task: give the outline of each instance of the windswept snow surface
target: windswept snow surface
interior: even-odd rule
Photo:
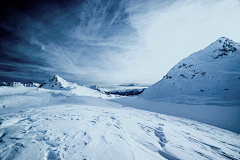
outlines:
[[[0,159],[6,160],[11,159],[24,160],[22,159],[34,160],[39,159],[54,160],[61,159],[72,160],[79,159],[110,160],[125,159],[129,160],[134,159],[141,160],[152,159],[150,160],[169,159],[173,160],[180,159],[231,159],[235,160],[240,159],[240,135],[229,131],[205,124],[190,120],[131,108],[100,98],[74,95],[70,90],[53,90],[31,87],[0,87]]]
[[[222,37],[215,42],[210,45],[205,49],[195,53],[184,59],[174,66],[163,78],[163,79],[146,89],[140,96],[144,98],[149,100],[170,102],[190,104],[206,104],[229,105],[240,105],[240,44],[236,43],[228,38]]]
[[[139,97],[126,97],[115,99],[111,99],[111,101],[119,103],[123,105],[135,108],[154,112],[164,114],[181,117],[201,122],[212,125],[232,131],[237,133],[240,134],[240,107],[238,106],[234,106],[212,105],[199,105],[179,104],[167,102],[162,102],[144,99],[138,96]]]

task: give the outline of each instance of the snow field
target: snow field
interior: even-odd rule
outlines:
[[[30,159],[52,159],[89,159],[140,159],[174,159],[240,159],[240,135],[229,131],[202,123],[182,118],[131,108],[103,99],[91,97],[74,96],[70,91],[64,91],[19,87],[13,88],[7,87],[0,90],[0,100],[7,108],[1,108],[0,129],[0,155],[1,159]]]
[[[148,111],[181,117],[202,122],[207,124],[212,125],[229,130],[235,132],[239,134],[240,132],[240,126],[239,128],[240,120],[240,107],[238,106],[230,106],[208,105],[203,105],[205,104],[197,105],[183,104],[179,104],[168,102],[162,102],[150,100],[147,100],[140,97],[122,97],[124,98],[111,99],[111,101],[127,106]]]

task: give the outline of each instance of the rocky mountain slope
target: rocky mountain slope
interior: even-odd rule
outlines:
[[[204,49],[197,52],[184,59],[177,64],[158,82],[146,89],[140,96],[147,99],[163,100],[170,101],[174,101],[178,103],[216,103],[220,104],[223,103],[240,104],[240,44],[237,43],[227,38],[222,37]]]

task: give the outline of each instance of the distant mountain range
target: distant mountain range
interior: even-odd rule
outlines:
[[[68,82],[59,76],[58,75],[54,75],[54,76],[45,82],[41,84],[31,82],[26,84],[24,84],[20,82],[14,82],[8,83],[4,82],[0,82],[0,86],[4,86],[15,87],[20,86],[31,87],[35,87],[47,89],[62,90],[70,90],[75,91],[77,90],[79,94],[80,89],[82,91],[80,95],[84,95],[83,91],[84,92],[88,93],[87,94],[91,92],[97,93],[97,95],[101,94],[108,95],[112,95],[131,96],[141,94],[145,88],[141,88],[123,89],[118,89],[110,90],[102,88],[99,87],[95,85],[87,87],[73,83]]]
[[[160,100],[173,101],[177,103],[209,103],[213,102],[216,103],[221,103],[225,101],[230,101],[235,104],[240,104],[240,44],[237,43],[227,38],[222,37],[204,49],[192,54],[186,58],[182,60],[177,64],[158,82],[146,89],[140,96],[146,99],[151,99]]]
[[[8,83],[4,82],[0,82],[0,86],[7,86],[14,87],[18,86],[33,87],[39,87],[40,85],[41,84],[31,82],[24,84],[20,82],[12,82]]]
[[[96,90],[102,93],[104,93],[108,95],[112,94],[114,95],[129,96],[133,96],[141,94],[141,93],[146,89],[142,87],[134,88],[136,87],[132,88],[130,88],[134,86],[126,86],[122,88],[123,87],[110,89],[101,88],[95,85],[92,86],[88,87],[95,90]]]
[[[56,75],[55,75],[44,83],[40,84],[31,82],[26,84],[23,84],[19,82],[13,82],[9,83],[1,82],[0,86],[9,86],[13,87],[17,86],[36,87],[48,89],[65,90],[71,90],[76,92],[76,94],[84,95],[84,92],[93,94],[93,92],[98,94],[111,95],[109,94],[125,96],[136,95],[142,94],[139,96],[145,99],[153,99],[157,101],[169,101],[177,103],[202,104],[222,104],[226,102],[233,104],[240,104],[240,44],[233,41],[225,37],[222,37],[204,49],[192,54],[178,63],[158,82],[148,88],[114,89],[110,90],[98,87],[96,85],[88,87],[82,86],[75,83],[71,83]]]

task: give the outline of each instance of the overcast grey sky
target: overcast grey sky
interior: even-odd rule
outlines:
[[[53,0],[30,1],[26,0],[15,1],[11,0],[5,3],[1,2],[0,37],[0,81],[43,82],[54,74],[56,74],[69,81],[87,85],[91,85],[95,84],[104,87],[132,83],[137,83],[140,85],[150,85],[158,81],[179,61],[193,53],[205,48],[211,43],[224,36],[229,38],[236,42],[240,42],[240,0],[114,0],[116,1],[107,0],[65,1]]]

